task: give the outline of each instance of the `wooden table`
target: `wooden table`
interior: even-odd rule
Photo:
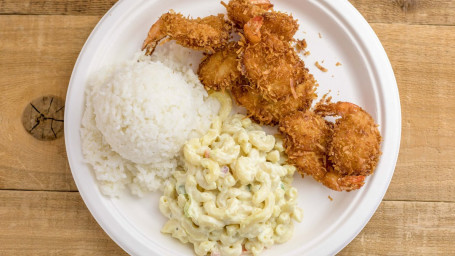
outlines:
[[[32,99],[49,94],[65,97],[68,83],[74,63],[87,37],[100,18],[116,1],[112,0],[85,1],[81,0],[0,0],[0,123],[3,129],[0,133],[0,255],[121,255],[125,254],[102,230],[89,213],[76,188],[67,162],[63,138],[50,141],[40,141],[27,134],[21,123],[22,111]],[[455,254],[455,38],[455,0],[420,0],[405,13],[395,0],[351,0],[352,4],[365,16],[381,40],[392,63],[398,83],[402,108],[402,136],[400,153],[395,173],[389,189],[377,211],[361,233],[342,251],[339,255],[368,254],[394,255],[425,254]]]

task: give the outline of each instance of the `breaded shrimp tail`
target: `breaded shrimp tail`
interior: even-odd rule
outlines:
[[[225,47],[228,42],[232,26],[230,22],[225,19],[223,14],[219,14],[216,16],[210,16],[203,18],[199,18],[193,19],[184,17],[181,13],[174,13],[171,9],[171,11],[162,15],[155,24],[153,24],[149,31],[148,35],[143,44],[142,50],[146,50],[146,54],[148,55],[152,54],[159,41],[167,37],[172,40],[176,40],[177,43],[181,45],[192,49],[204,51],[208,53],[212,53],[216,50]]]

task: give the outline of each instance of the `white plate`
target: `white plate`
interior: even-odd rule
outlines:
[[[296,225],[294,237],[287,243],[274,246],[264,251],[262,255],[328,255],[337,253],[357,235],[370,219],[384,196],[394,171],[399,149],[401,129],[401,112],[397,86],[391,65],[383,48],[370,26],[348,1],[318,0],[277,0],[273,2],[277,10],[290,12],[299,20],[300,28],[297,38],[306,38],[311,55],[305,58],[308,67],[320,84],[318,91],[320,96],[330,89],[335,100],[351,101],[365,108],[380,125],[380,130],[383,137],[382,148],[383,153],[375,174],[367,179],[365,187],[357,191],[340,193],[329,190],[309,177],[302,179],[297,176],[294,183],[299,192],[299,204],[305,213],[303,222]],[[70,166],[81,196],[94,217],[110,237],[126,251],[133,255],[192,255],[192,248],[159,232],[166,219],[158,211],[159,192],[142,199],[128,196],[117,199],[106,198],[100,192],[90,168],[83,161],[79,129],[84,106],[84,90],[88,75],[103,66],[116,61],[128,59],[138,50],[152,23],[163,13],[172,8],[194,17],[226,12],[220,1],[206,0],[185,1],[181,0],[163,1],[147,0],[124,0],[118,2],[101,20],[93,31],[82,50],[75,66],[67,93],[65,115],[65,141]],[[330,70],[324,74],[312,64],[317,60]],[[336,67],[335,62],[340,62],[343,66]]]

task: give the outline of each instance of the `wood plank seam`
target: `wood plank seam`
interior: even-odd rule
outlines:
[[[44,190],[36,189],[26,189],[8,188],[1,188],[0,191],[10,191],[27,192],[49,192],[64,193],[68,192],[69,193],[79,193],[79,191],[77,190],[54,190],[42,189]]]

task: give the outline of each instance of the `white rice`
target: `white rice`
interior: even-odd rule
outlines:
[[[133,194],[139,195],[162,188],[165,179],[169,177],[178,165],[177,159],[186,140],[195,137],[199,137],[206,133],[214,116],[218,113],[219,103],[215,99],[209,98],[198,78],[190,66],[192,62],[191,51],[175,44],[169,43],[164,47],[158,48],[152,57],[146,57],[141,53],[136,54],[135,59],[101,70],[92,76],[86,90],[86,109],[82,121],[81,134],[83,154],[87,162],[92,166],[103,195],[118,196],[127,185]]]

